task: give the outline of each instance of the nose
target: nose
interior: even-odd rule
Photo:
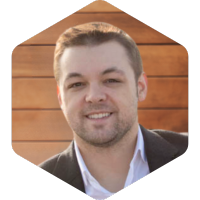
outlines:
[[[85,97],[86,102],[91,103],[97,103],[102,102],[106,100],[106,94],[104,90],[101,86],[97,84],[92,84],[94,85],[90,85],[90,86],[87,93],[86,98]]]

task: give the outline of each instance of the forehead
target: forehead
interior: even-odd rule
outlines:
[[[117,42],[113,41],[111,41],[99,45],[93,46],[81,46],[66,48],[60,60],[61,73],[62,75],[66,75],[67,73],[76,72],[88,75],[88,74],[99,73],[111,67],[116,67],[122,70],[126,73],[130,73],[130,71],[133,71],[130,65],[130,64],[126,51],[122,45]]]

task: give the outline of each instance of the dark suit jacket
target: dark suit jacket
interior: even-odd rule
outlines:
[[[159,130],[148,130],[140,125],[141,130],[143,135],[146,155],[150,171],[150,173],[181,155],[187,150],[188,142],[188,137],[186,136],[169,131]],[[69,184],[85,193],[84,183],[82,177],[77,160],[74,147],[73,141],[68,148],[60,154],[56,155],[39,165],[40,167],[59,178]]]

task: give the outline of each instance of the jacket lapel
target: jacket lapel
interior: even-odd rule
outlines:
[[[74,147],[74,143],[72,140],[72,142],[68,148],[63,152],[61,154],[58,159],[57,164],[53,173],[56,176],[62,180],[66,182],[72,186],[76,188],[85,193],[85,190],[83,181],[80,169],[78,164]]]
[[[146,129],[140,125],[141,130],[143,135],[144,141],[145,151],[149,167],[151,173],[152,172],[161,167],[169,162],[175,158],[176,158],[179,152],[176,148],[164,139],[158,134],[156,132],[150,131]]]

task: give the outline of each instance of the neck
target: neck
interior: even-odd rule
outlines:
[[[132,128],[119,142],[112,146],[104,148],[100,147],[96,147],[89,144],[84,141],[79,137],[75,135],[75,139],[78,146],[81,154],[86,165],[88,169],[94,178],[104,187],[108,190],[112,192],[116,192],[120,190],[124,187],[125,181],[129,170],[129,166],[133,156],[136,144],[137,139],[138,127],[138,122]]]

